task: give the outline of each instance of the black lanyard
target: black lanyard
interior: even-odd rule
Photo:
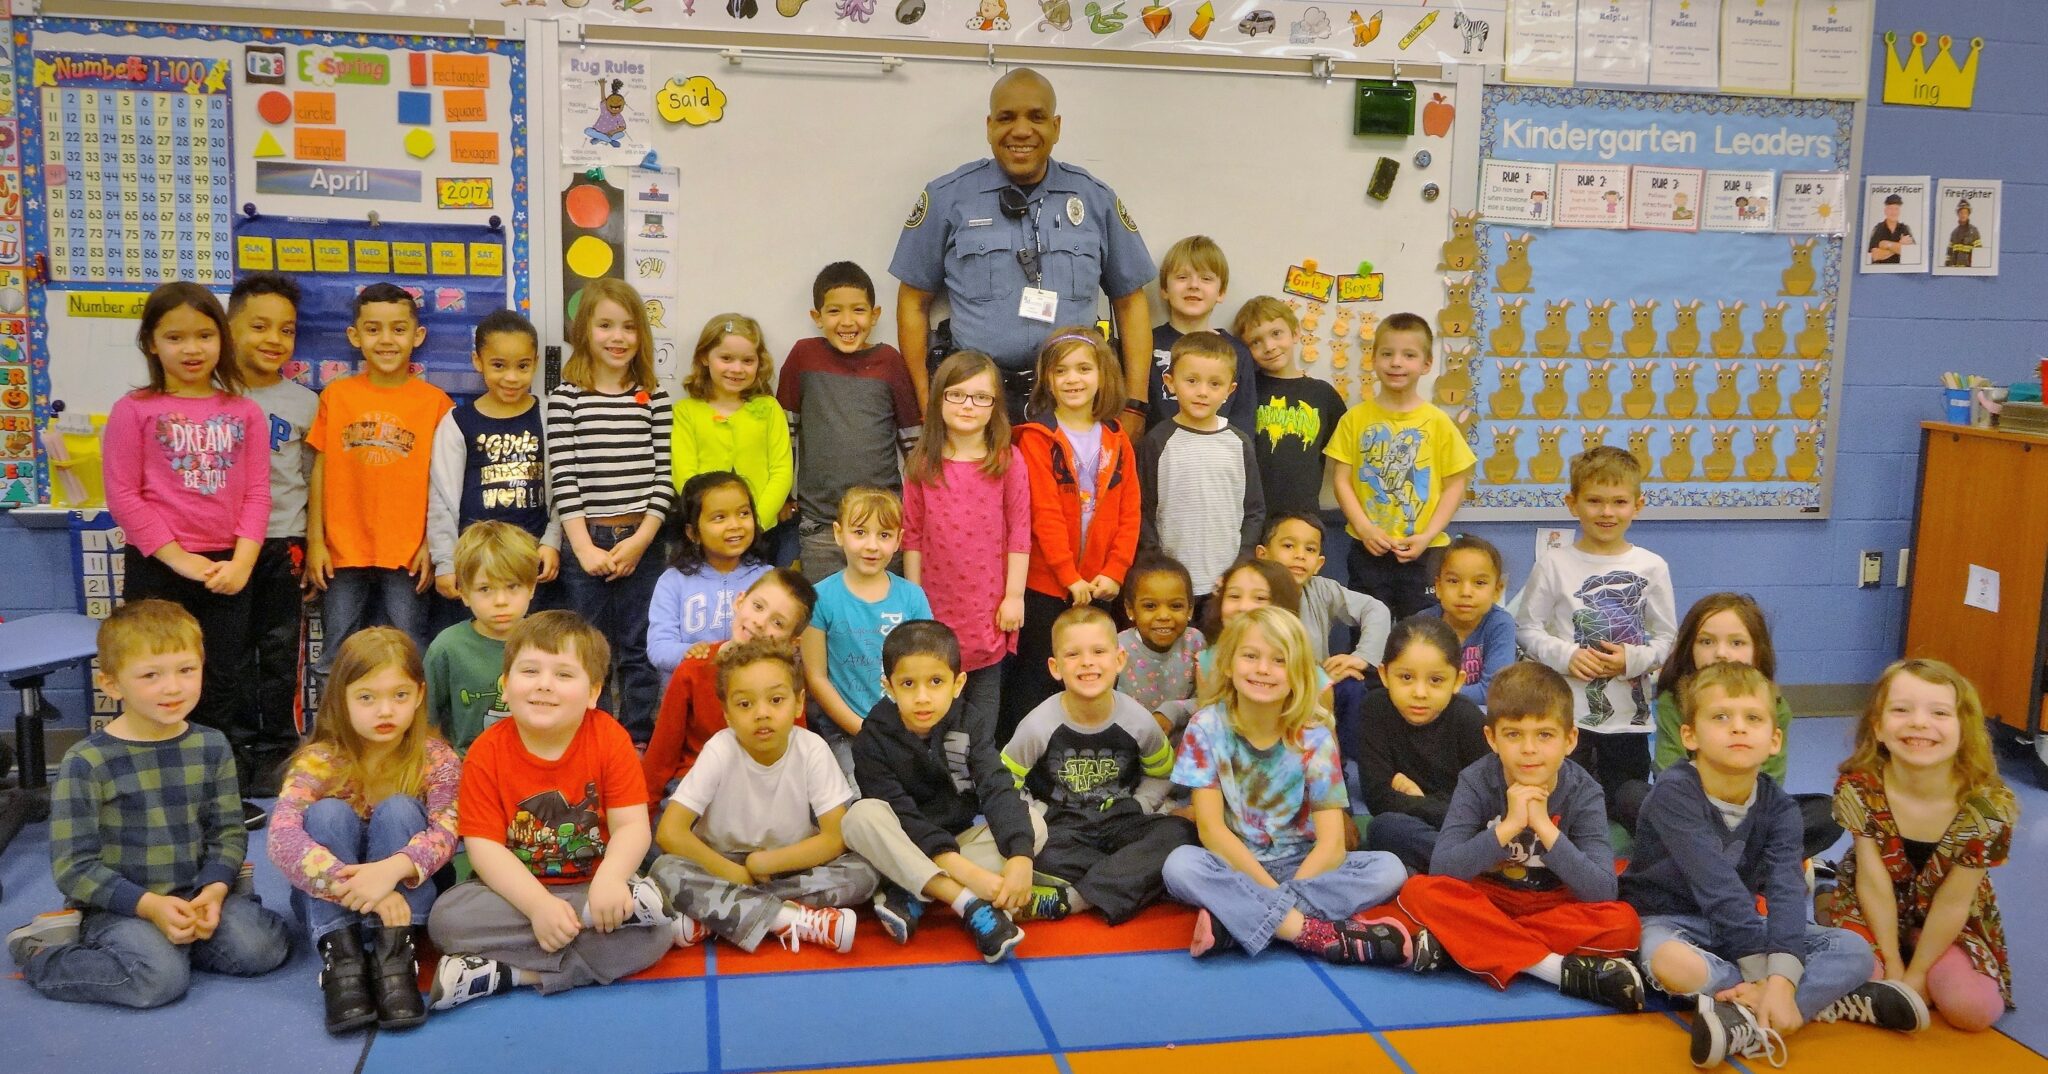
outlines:
[[[1044,249],[1039,219],[1043,206],[1043,198],[1032,202],[1029,212],[1024,217],[1030,234],[1031,248],[1018,250],[1017,255],[1020,266],[1030,279],[1033,288],[1042,288],[1042,260]]]

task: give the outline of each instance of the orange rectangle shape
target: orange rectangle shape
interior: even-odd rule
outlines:
[[[443,92],[444,118],[447,123],[478,123],[487,121],[486,95],[483,89],[451,89]]]
[[[300,160],[341,162],[346,159],[346,135],[344,130],[331,128],[311,128],[299,127],[294,130],[294,157]]]
[[[494,165],[499,163],[499,136],[496,132],[450,131],[448,135],[449,145],[449,158],[452,163]]]
[[[432,56],[432,85],[441,86],[484,88],[490,86],[490,74],[488,58],[482,55],[472,55],[437,53]]]
[[[294,95],[293,110],[296,121],[301,124],[322,125],[334,124],[336,120],[336,98],[334,93],[321,91],[296,91]]]

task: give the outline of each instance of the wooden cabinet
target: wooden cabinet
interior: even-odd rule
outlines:
[[[1979,688],[1987,715],[2023,734],[2034,735],[2041,729],[2044,660],[2048,660],[2048,622],[2044,622],[2044,580],[2048,580],[2048,439],[1928,421],[1922,425],[1922,447],[1905,638],[1905,655],[1945,660],[1972,679]],[[1995,614],[1963,603],[1972,565],[1998,572],[2000,608]]]

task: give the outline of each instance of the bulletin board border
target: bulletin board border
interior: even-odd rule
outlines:
[[[40,95],[34,91],[35,34],[69,34],[119,39],[313,45],[505,56],[508,61],[509,112],[507,138],[511,157],[512,193],[508,234],[512,307],[531,317],[527,87],[525,42],[512,39],[438,34],[403,34],[121,20],[44,17],[13,20],[14,59],[19,97],[18,105],[24,200],[24,263],[30,267],[27,284],[30,325],[29,356],[33,416],[39,430],[53,419],[49,365],[47,303],[52,284],[43,278],[48,252]],[[55,291],[145,292],[154,289],[148,284],[66,282]],[[36,466],[36,502],[47,505],[51,497],[47,465]],[[234,207],[238,214],[248,192],[235,190]]]
[[[1853,225],[1843,236],[1826,236],[1817,297],[1831,298],[1828,392],[1823,424],[1822,466],[1808,496],[1800,490],[1750,489],[1731,484],[1708,492],[1650,487],[1645,490],[1658,518],[1674,520],[1824,520],[1829,518],[1838,452],[1839,417],[1847,371],[1847,321],[1853,271],[1845,271],[1847,245],[1854,240]],[[1484,94],[1475,167],[1494,156],[1500,133],[1496,104],[1515,102],[1561,107],[1584,106],[1654,112],[1832,119],[1837,124],[1832,169],[1846,175],[1849,189],[1860,188],[1866,103],[1831,99],[1746,96],[1707,92],[1650,91],[1580,86],[1524,86],[1489,83]],[[1555,485],[1491,488],[1461,508],[1459,517],[1479,521],[1551,521],[1571,518]],[[1498,225],[1480,222],[1475,231],[1480,256],[1471,274],[1475,282],[1473,339],[1484,342],[1490,327],[1493,289],[1490,230]],[[1478,452],[1491,419],[1480,418],[1471,435]]]

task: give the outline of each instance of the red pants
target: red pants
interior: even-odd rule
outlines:
[[[1423,875],[1409,878],[1394,904],[1401,915],[1430,930],[1448,955],[1462,967],[1504,989],[1514,976],[1554,953],[1620,955],[1636,950],[1641,925],[1633,908],[1620,901],[1590,903],[1578,900],[1566,889],[1530,892],[1485,880],[1465,881],[1450,877]]]

